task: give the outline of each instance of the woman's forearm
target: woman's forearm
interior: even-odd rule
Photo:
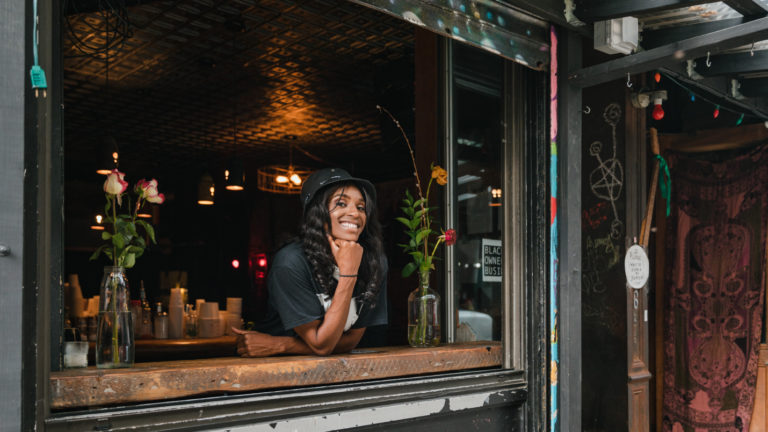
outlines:
[[[316,354],[325,355],[332,353],[338,344],[342,336],[349,312],[350,304],[356,278],[342,278],[338,284],[331,305],[328,309],[322,321],[314,321],[295,328],[296,332]]]

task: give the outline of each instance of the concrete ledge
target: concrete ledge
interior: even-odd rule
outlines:
[[[166,362],[139,363],[134,368],[118,369],[98,369],[93,367],[52,372],[50,380],[51,406],[53,410],[104,406],[176,399],[204,395],[234,393],[279,388],[348,382],[501,366],[501,346],[499,342],[478,342],[469,344],[446,345],[434,348],[390,347],[360,350],[348,354],[325,357],[309,356],[290,356],[253,359],[234,357]]]

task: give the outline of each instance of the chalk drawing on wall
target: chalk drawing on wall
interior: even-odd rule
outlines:
[[[611,126],[612,134],[612,147],[610,157],[602,159],[603,143],[595,140],[589,147],[589,154],[597,159],[598,165],[590,174],[590,187],[594,195],[610,203],[613,211],[613,218],[611,222],[610,235],[614,240],[618,240],[623,232],[623,224],[620,220],[616,204],[621,194],[623,186],[623,168],[617,157],[617,149],[616,126],[621,117],[621,107],[616,103],[611,103],[604,109],[603,116],[604,121]]]

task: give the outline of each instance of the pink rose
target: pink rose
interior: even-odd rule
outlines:
[[[125,174],[115,169],[108,175],[103,188],[107,194],[116,195],[119,204],[121,204],[121,194],[125,192],[128,186],[128,182],[124,181]]]
[[[444,236],[445,242],[447,246],[450,246],[455,244],[457,240],[457,235],[455,229],[450,229],[446,231],[445,230]]]
[[[158,192],[157,188],[158,184],[156,178],[149,181],[142,179],[137,182],[136,190],[139,195],[147,200],[148,202],[153,203],[161,204],[164,202],[165,198],[164,194]]]

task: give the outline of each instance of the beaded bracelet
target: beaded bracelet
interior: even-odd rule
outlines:
[[[358,275],[356,274],[344,275],[346,274],[339,274],[339,277],[358,277]]]

